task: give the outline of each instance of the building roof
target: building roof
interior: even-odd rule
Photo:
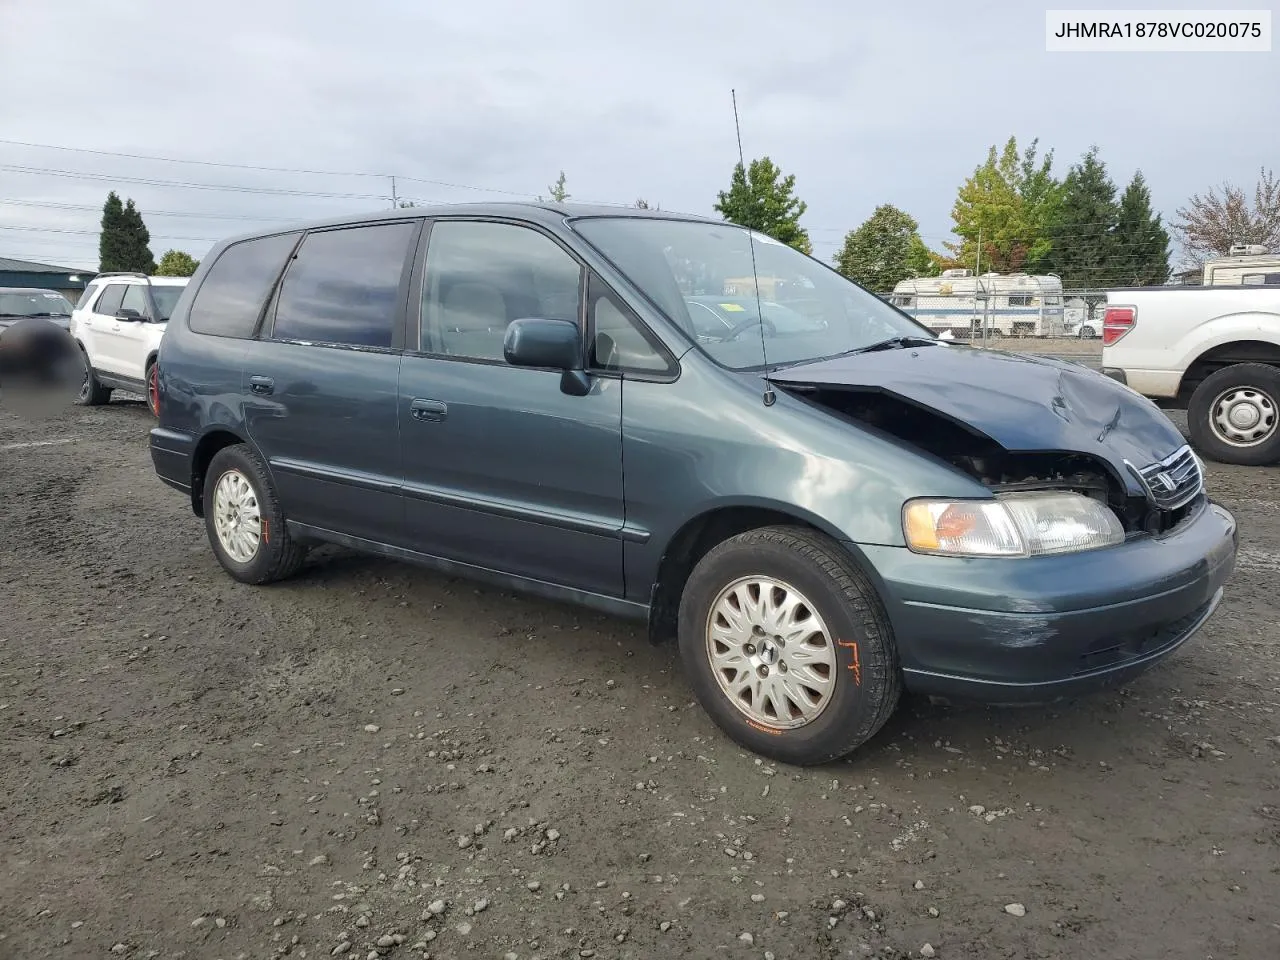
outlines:
[[[83,269],[39,263],[2,257],[0,257],[0,272],[38,273],[59,274],[77,274],[94,273]]]

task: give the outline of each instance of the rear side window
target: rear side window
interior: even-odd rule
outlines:
[[[288,257],[296,244],[299,234],[293,233],[242,241],[227,248],[212,266],[201,284],[190,309],[188,325],[193,332],[224,337],[247,338],[252,336],[262,310]]]
[[[75,305],[75,309],[80,310],[86,307],[95,294],[101,289],[100,285],[96,286],[91,284],[86,287]]]
[[[309,233],[282,281],[271,334],[272,338],[386,348],[391,348],[400,305],[398,295],[410,245],[419,225],[410,221]]]
[[[94,310],[96,314],[114,317],[118,314],[126,288],[126,284],[114,283],[106,286],[104,293],[98,300]]]

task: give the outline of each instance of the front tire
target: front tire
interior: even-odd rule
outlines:
[[[1209,458],[1222,463],[1255,466],[1280,462],[1280,369],[1265,364],[1239,363],[1220,369],[1201,382],[1192,394],[1188,406],[1188,425],[1193,444]]]
[[[745,532],[716,546],[695,566],[681,597],[678,634],[682,659],[697,698],[714,722],[735,742],[765,757],[793,765],[817,765],[845,756],[869,740],[887,722],[901,697],[902,679],[890,623],[875,590],[845,551],[830,538],[804,527],[775,526]]]
[[[204,480],[203,509],[207,533],[215,555],[222,566],[234,579],[247,584],[260,585],[285,579],[295,574],[305,560],[306,548],[294,542],[289,534],[279,500],[265,464],[257,453],[245,444],[237,444],[220,449],[212,459]]]

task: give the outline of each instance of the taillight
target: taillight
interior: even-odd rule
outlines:
[[[1134,307],[1128,306],[1106,306],[1104,313],[1102,335],[1103,346],[1113,345],[1136,325],[1136,311]]]

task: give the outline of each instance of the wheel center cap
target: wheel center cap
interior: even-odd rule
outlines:
[[[779,650],[772,641],[764,640],[759,644],[758,651],[758,655],[761,662],[766,665],[773,665],[779,660]]]
[[[1261,412],[1253,403],[1241,402],[1234,405],[1228,413],[1228,420],[1235,427],[1241,429],[1248,429],[1257,425],[1261,418]]]

